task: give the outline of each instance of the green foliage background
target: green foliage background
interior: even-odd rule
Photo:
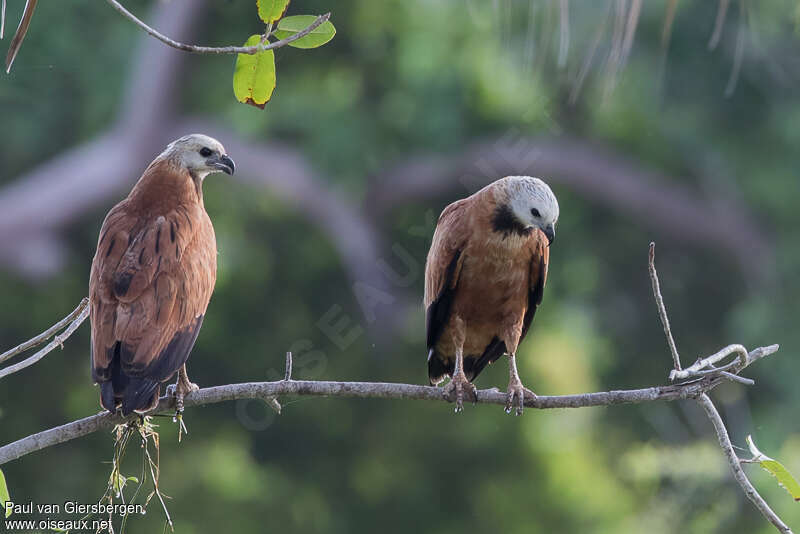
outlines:
[[[685,362],[736,341],[750,347],[780,342],[781,353],[747,370],[757,386],[725,385],[714,392],[737,446],[753,433],[762,451],[800,473],[800,391],[797,387],[800,301],[798,226],[800,120],[795,1],[761,2],[751,8],[752,35],[735,92],[725,98],[738,26],[734,6],[718,50],[707,51],[717,2],[680,2],[666,60],[660,43],[665,3],[647,1],[629,62],[612,94],[604,96],[604,78],[594,72],[574,105],[569,104],[570,72],[581,63],[605,7],[601,2],[571,2],[573,16],[567,70],[556,67],[557,16],[550,50],[528,52],[530,32],[544,31],[546,2],[294,1],[289,14],[332,12],[338,35],[324,47],[310,52],[286,48],[276,51],[278,86],[265,112],[237,103],[230,91],[234,57],[191,57],[182,85],[184,113],[210,115],[251,140],[280,140],[297,148],[333,182],[326,185],[360,205],[374,176],[416,154],[459,154],[469,143],[507,134],[589,139],[673,177],[674,184],[707,195],[706,175],[745,204],[775,249],[766,279],[757,279],[712,245],[696,246],[558,185],[562,213],[545,300],[520,357],[522,380],[541,395],[647,386],[665,382],[670,361],[649,291],[646,263],[647,242],[657,240],[662,287]],[[460,417],[440,403],[305,398],[284,402],[284,412],[261,431],[245,428],[233,402],[188,411],[190,435],[180,444],[170,419],[161,420],[162,484],[178,533],[279,531],[284,532],[597,532],[772,532],[732,480],[707,420],[691,402],[505,415],[499,407],[468,406]],[[426,382],[422,307],[397,307],[406,327],[394,338],[365,334],[343,352],[315,324],[334,305],[367,330],[342,262],[325,233],[270,195],[219,175],[205,182],[205,199],[220,241],[219,281],[189,366],[192,379],[202,385],[270,379],[281,372],[286,349],[305,359],[297,377]],[[141,34],[102,2],[42,2],[13,72],[0,81],[0,182],[5,183],[49,158],[98,135],[114,120],[124,90],[126,65]],[[99,411],[98,390],[89,383],[88,324],[47,360],[0,382],[0,444]],[[99,227],[111,202],[62,231],[69,245],[68,263],[56,278],[34,281],[0,270],[0,347],[16,345],[68,313],[87,292],[88,271]],[[25,502],[95,501],[104,490],[112,449],[111,433],[98,433],[3,465],[13,499]],[[400,243],[422,265],[430,241],[409,231],[466,190],[394,208],[376,220],[387,244]],[[200,32],[204,44],[237,44],[260,29],[251,1],[232,0],[210,4]],[[757,487],[787,522],[800,529],[800,508],[759,467],[747,467]],[[154,502],[147,516],[131,520],[131,532],[159,532],[164,520]],[[478,387],[506,387],[507,371],[503,362],[481,375]],[[422,276],[409,289],[396,288],[398,295],[421,301]],[[244,406],[252,419],[270,418],[264,405]],[[139,452],[130,447],[128,474],[139,475]],[[155,2],[129,1],[129,8],[144,15]],[[528,27],[529,6],[539,10],[539,23]],[[22,7],[10,3],[10,21]]]

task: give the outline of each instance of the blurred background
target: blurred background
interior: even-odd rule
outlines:
[[[781,352],[745,371],[757,385],[724,384],[712,392],[737,446],[751,433],[762,450],[800,474],[798,351],[800,150],[800,12],[796,1],[450,1],[294,0],[288,14],[331,12],[338,35],[320,50],[277,50],[277,87],[264,112],[236,102],[230,86],[235,57],[186,55],[149,38],[103,2],[41,2],[13,70],[0,84],[0,350],[28,339],[70,312],[88,291],[88,273],[102,219],[170,140],[189,132],[204,132],[219,138],[237,163],[236,176],[214,175],[204,185],[206,207],[216,228],[220,258],[217,286],[189,366],[190,377],[202,386],[282,378],[285,350],[295,352],[295,378],[427,383],[422,296],[424,261],[441,208],[506,174],[532,174],[550,182],[562,207],[545,299],[519,357],[522,380],[537,393],[551,395],[665,384],[671,363],[651,294],[646,264],[648,243],[655,240],[662,288],[684,364],[733,342],[753,347],[780,342]],[[259,402],[229,402],[186,412],[190,434],[178,445],[175,424],[160,418],[162,486],[179,534],[279,529],[283,532],[590,532],[594,533],[773,532],[732,479],[709,422],[695,402],[677,402],[505,415],[499,406],[469,406],[457,417],[448,404],[411,401],[285,398],[281,417]],[[0,384],[0,444],[99,411],[98,389],[90,383],[88,322],[58,351]],[[95,502],[106,488],[113,434],[102,432],[30,455],[2,467],[15,502]],[[127,0],[126,7],[175,40],[208,45],[239,44],[262,29],[252,0]],[[755,485],[787,523],[800,529],[800,507],[758,467],[745,466]],[[164,516],[154,500],[146,516],[131,518],[130,532],[161,532]],[[477,386],[506,388],[505,360],[481,374]],[[122,472],[139,477],[142,452],[132,445]],[[25,2],[9,0],[6,32],[14,29]]]

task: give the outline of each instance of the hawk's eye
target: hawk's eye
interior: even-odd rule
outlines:
[[[207,147],[202,147],[199,152],[201,156],[206,157],[210,156],[212,154],[212,150]]]
[[[531,210],[531,214],[536,218],[538,218],[540,217],[540,213],[538,209],[536,208],[532,208]]]

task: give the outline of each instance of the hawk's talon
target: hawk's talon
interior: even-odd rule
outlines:
[[[167,387],[167,394],[175,397],[175,405],[176,411],[172,421],[178,423],[179,427],[179,432],[178,439],[180,443],[183,433],[188,434],[188,430],[183,420],[184,404],[185,395],[199,389],[199,385],[190,382],[184,365],[179,371],[177,380],[175,384]]]
[[[507,399],[505,407],[505,413],[510,414],[515,404],[516,404],[516,416],[522,415],[524,406],[525,397],[536,399],[536,394],[532,391],[522,385],[521,381],[512,381],[509,382],[507,394]]]
[[[445,388],[445,397],[452,402],[453,400],[453,393],[455,393],[455,405],[454,413],[460,413],[463,409],[463,402],[465,390],[475,405],[477,402],[477,387],[469,381],[463,373],[457,373],[452,376],[450,383]]]

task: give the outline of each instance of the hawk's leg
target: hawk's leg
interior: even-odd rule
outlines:
[[[524,387],[520,379],[517,371],[515,354],[509,354],[509,383],[507,393],[507,398],[505,412],[510,414],[516,400],[516,415],[521,415],[523,412],[524,401],[525,397],[536,399],[534,392]]]
[[[189,380],[185,364],[179,369],[175,392],[176,396],[176,410],[178,413],[182,413],[184,408],[184,396],[188,393],[198,390],[199,386]]]
[[[200,389],[198,385],[191,382],[188,377],[185,364],[179,369],[176,384],[169,386],[167,390],[168,395],[174,395],[176,399],[176,416],[181,414],[184,410],[184,398],[186,394]]]
[[[190,381],[184,364],[178,371],[178,377],[176,384],[168,386],[167,395],[175,395],[176,412],[173,421],[178,423],[179,429],[178,439],[180,443],[183,432],[189,434],[182,417],[184,409],[184,398],[186,394],[199,389],[200,387]]]
[[[456,404],[455,411],[457,414],[463,410],[463,405],[464,391],[466,390],[473,403],[477,403],[477,388],[466,377],[463,367],[463,349],[465,329],[463,321],[456,319],[455,338],[456,345],[455,358],[455,370],[450,382],[445,389],[445,395],[450,398],[455,391],[455,400]]]

